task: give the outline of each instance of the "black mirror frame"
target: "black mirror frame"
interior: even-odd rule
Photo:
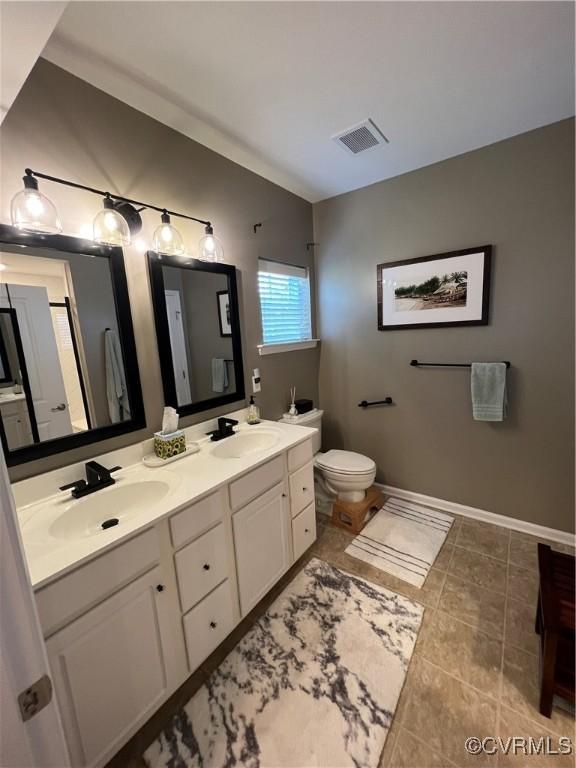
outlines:
[[[0,438],[8,466],[14,466],[95,443],[145,428],[146,423],[126,275],[122,248],[101,245],[92,241],[70,236],[27,233],[11,226],[0,224],[0,245],[18,246],[23,249],[32,248],[43,248],[65,253],[108,258],[110,265],[113,291],[118,323],[119,338],[124,360],[128,393],[132,417],[129,421],[94,428],[86,431],[33,444],[14,450],[9,450],[1,417],[0,421]]]
[[[181,416],[193,414],[245,399],[245,391],[239,306],[235,266],[218,263],[211,263],[192,258],[168,256],[152,251],[147,252],[156,330],[165,402],[165,405],[175,407]],[[225,275],[228,279],[232,328],[232,343],[236,389],[234,393],[226,394],[184,405],[178,405],[176,387],[173,371],[173,364],[166,307],[164,280],[162,270],[163,266],[182,268]]]

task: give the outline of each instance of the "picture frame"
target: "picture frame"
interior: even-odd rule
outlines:
[[[486,245],[477,247],[403,260],[381,263],[377,267],[378,330],[384,331],[480,325],[488,325],[491,273],[492,245]]]
[[[230,299],[228,291],[217,291],[218,313],[220,332],[220,337],[232,337],[232,330],[230,306]]]

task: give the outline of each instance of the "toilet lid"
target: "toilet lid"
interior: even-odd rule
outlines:
[[[343,450],[330,450],[316,460],[319,467],[344,473],[357,474],[374,471],[375,467],[375,462],[371,459],[361,454]]]

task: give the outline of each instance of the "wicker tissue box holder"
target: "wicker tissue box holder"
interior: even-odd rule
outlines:
[[[162,459],[167,459],[182,453],[186,450],[186,442],[185,435],[183,430],[178,430],[174,432],[166,435],[159,432],[154,433],[154,451],[155,455]]]

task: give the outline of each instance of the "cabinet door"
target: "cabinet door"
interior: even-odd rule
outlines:
[[[233,523],[237,571],[242,616],[246,615],[269,590],[287,569],[289,565],[290,552],[288,531],[289,515],[284,487],[282,482],[233,515]]]
[[[315,505],[312,503],[296,517],[292,521],[293,542],[294,560],[297,560],[312,545],[316,538],[316,528]]]
[[[101,765],[115,753],[122,742],[148,718],[170,691],[170,686],[176,683],[163,651],[163,635],[169,631],[164,594],[156,588],[162,582],[161,569],[156,567],[51,637],[46,644],[67,738],[74,766]]]

